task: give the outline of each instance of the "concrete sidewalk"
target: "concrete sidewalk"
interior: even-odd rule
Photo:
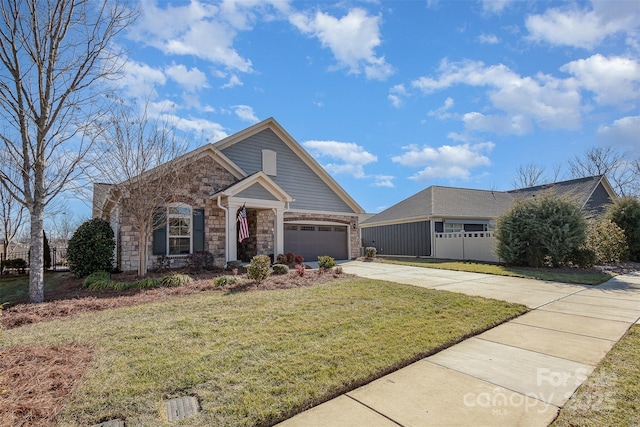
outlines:
[[[372,278],[522,303],[532,308],[531,312],[467,340],[309,410],[281,423],[280,427],[326,426],[546,426],[555,419],[559,410],[588,376],[611,348],[640,317],[640,273],[619,276],[600,286],[582,286],[532,280],[377,263],[350,262],[342,265],[345,272]]]

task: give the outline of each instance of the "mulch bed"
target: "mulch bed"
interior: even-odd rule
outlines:
[[[310,286],[334,279],[337,274],[323,273],[307,270],[305,275],[301,277],[294,272],[284,275],[272,275],[259,283],[249,280],[243,274],[243,283],[221,287],[213,285],[213,279],[221,275],[220,273],[209,273],[191,277],[195,280],[190,284],[179,287],[118,291],[113,290],[97,291],[92,291],[82,287],[83,279],[69,277],[59,284],[56,294],[47,298],[45,302],[37,304],[19,304],[3,309],[0,318],[0,327],[8,329],[28,324],[76,315],[81,313],[142,304],[164,300],[176,295],[188,295],[206,291],[233,292],[256,290],[271,290]],[[113,280],[122,281],[136,281],[136,276],[129,274],[113,275]],[[349,275],[339,274],[344,277]]]
[[[16,346],[0,351],[0,425],[21,427],[40,426],[52,426],[68,394],[72,391],[91,359],[92,353],[90,349],[74,345],[59,346]]]

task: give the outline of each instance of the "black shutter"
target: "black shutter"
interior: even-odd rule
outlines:
[[[193,251],[196,252],[204,251],[205,235],[205,230],[204,209],[193,209]]]
[[[166,210],[158,208],[154,214],[154,218],[153,223],[155,228],[159,223],[163,224],[154,229],[152,237],[152,255],[167,255],[167,240],[166,217]]]

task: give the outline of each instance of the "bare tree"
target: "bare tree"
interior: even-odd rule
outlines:
[[[524,166],[519,166],[516,172],[513,183],[514,189],[517,189],[531,187],[545,183],[544,173],[545,175],[545,167],[537,165],[533,163],[530,163]]]
[[[629,155],[618,152],[615,148],[608,146],[606,147],[594,147],[590,149],[581,156],[577,155],[574,159],[568,162],[569,171],[572,177],[577,178],[600,175],[606,175],[609,180],[616,191],[620,196],[625,196],[632,195],[632,188],[640,177],[636,171],[634,171],[632,163],[627,159]]]
[[[148,243],[154,230],[164,225],[166,212],[158,209],[173,201],[180,182],[184,180],[188,174],[188,170],[172,165],[166,165],[167,161],[174,160],[186,151],[186,145],[184,141],[176,137],[172,126],[162,115],[150,117],[147,106],[140,112],[122,105],[115,109],[105,132],[101,134],[99,152],[101,157],[93,163],[101,176],[111,181],[108,197],[117,203],[119,217],[128,219],[137,235],[139,251],[138,276],[145,276],[147,272]]]
[[[60,193],[79,171],[78,166],[91,144],[83,136],[85,128],[103,113],[106,102],[106,86],[99,84],[118,75],[117,58],[119,52],[112,51],[111,40],[130,24],[136,14],[115,0],[4,0],[0,7],[0,116],[6,126],[0,130],[0,142],[6,149],[12,167],[19,172],[19,180],[2,173],[2,184],[29,212],[31,228],[30,245],[29,295],[32,302],[41,302],[44,298],[43,273],[43,219],[46,205]]]
[[[6,260],[11,244],[24,225],[26,218],[25,211],[25,207],[16,200],[4,185],[0,185],[0,225],[2,233],[2,251],[3,259]],[[0,156],[0,160],[2,160],[2,167],[6,163],[3,158],[5,156]],[[3,173],[7,174],[16,173],[8,169]]]

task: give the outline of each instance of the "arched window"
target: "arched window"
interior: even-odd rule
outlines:
[[[192,209],[189,205],[179,203],[169,204],[167,211],[167,222],[168,226],[167,233],[167,255],[177,255],[190,254],[192,251],[192,238],[193,232]]]

